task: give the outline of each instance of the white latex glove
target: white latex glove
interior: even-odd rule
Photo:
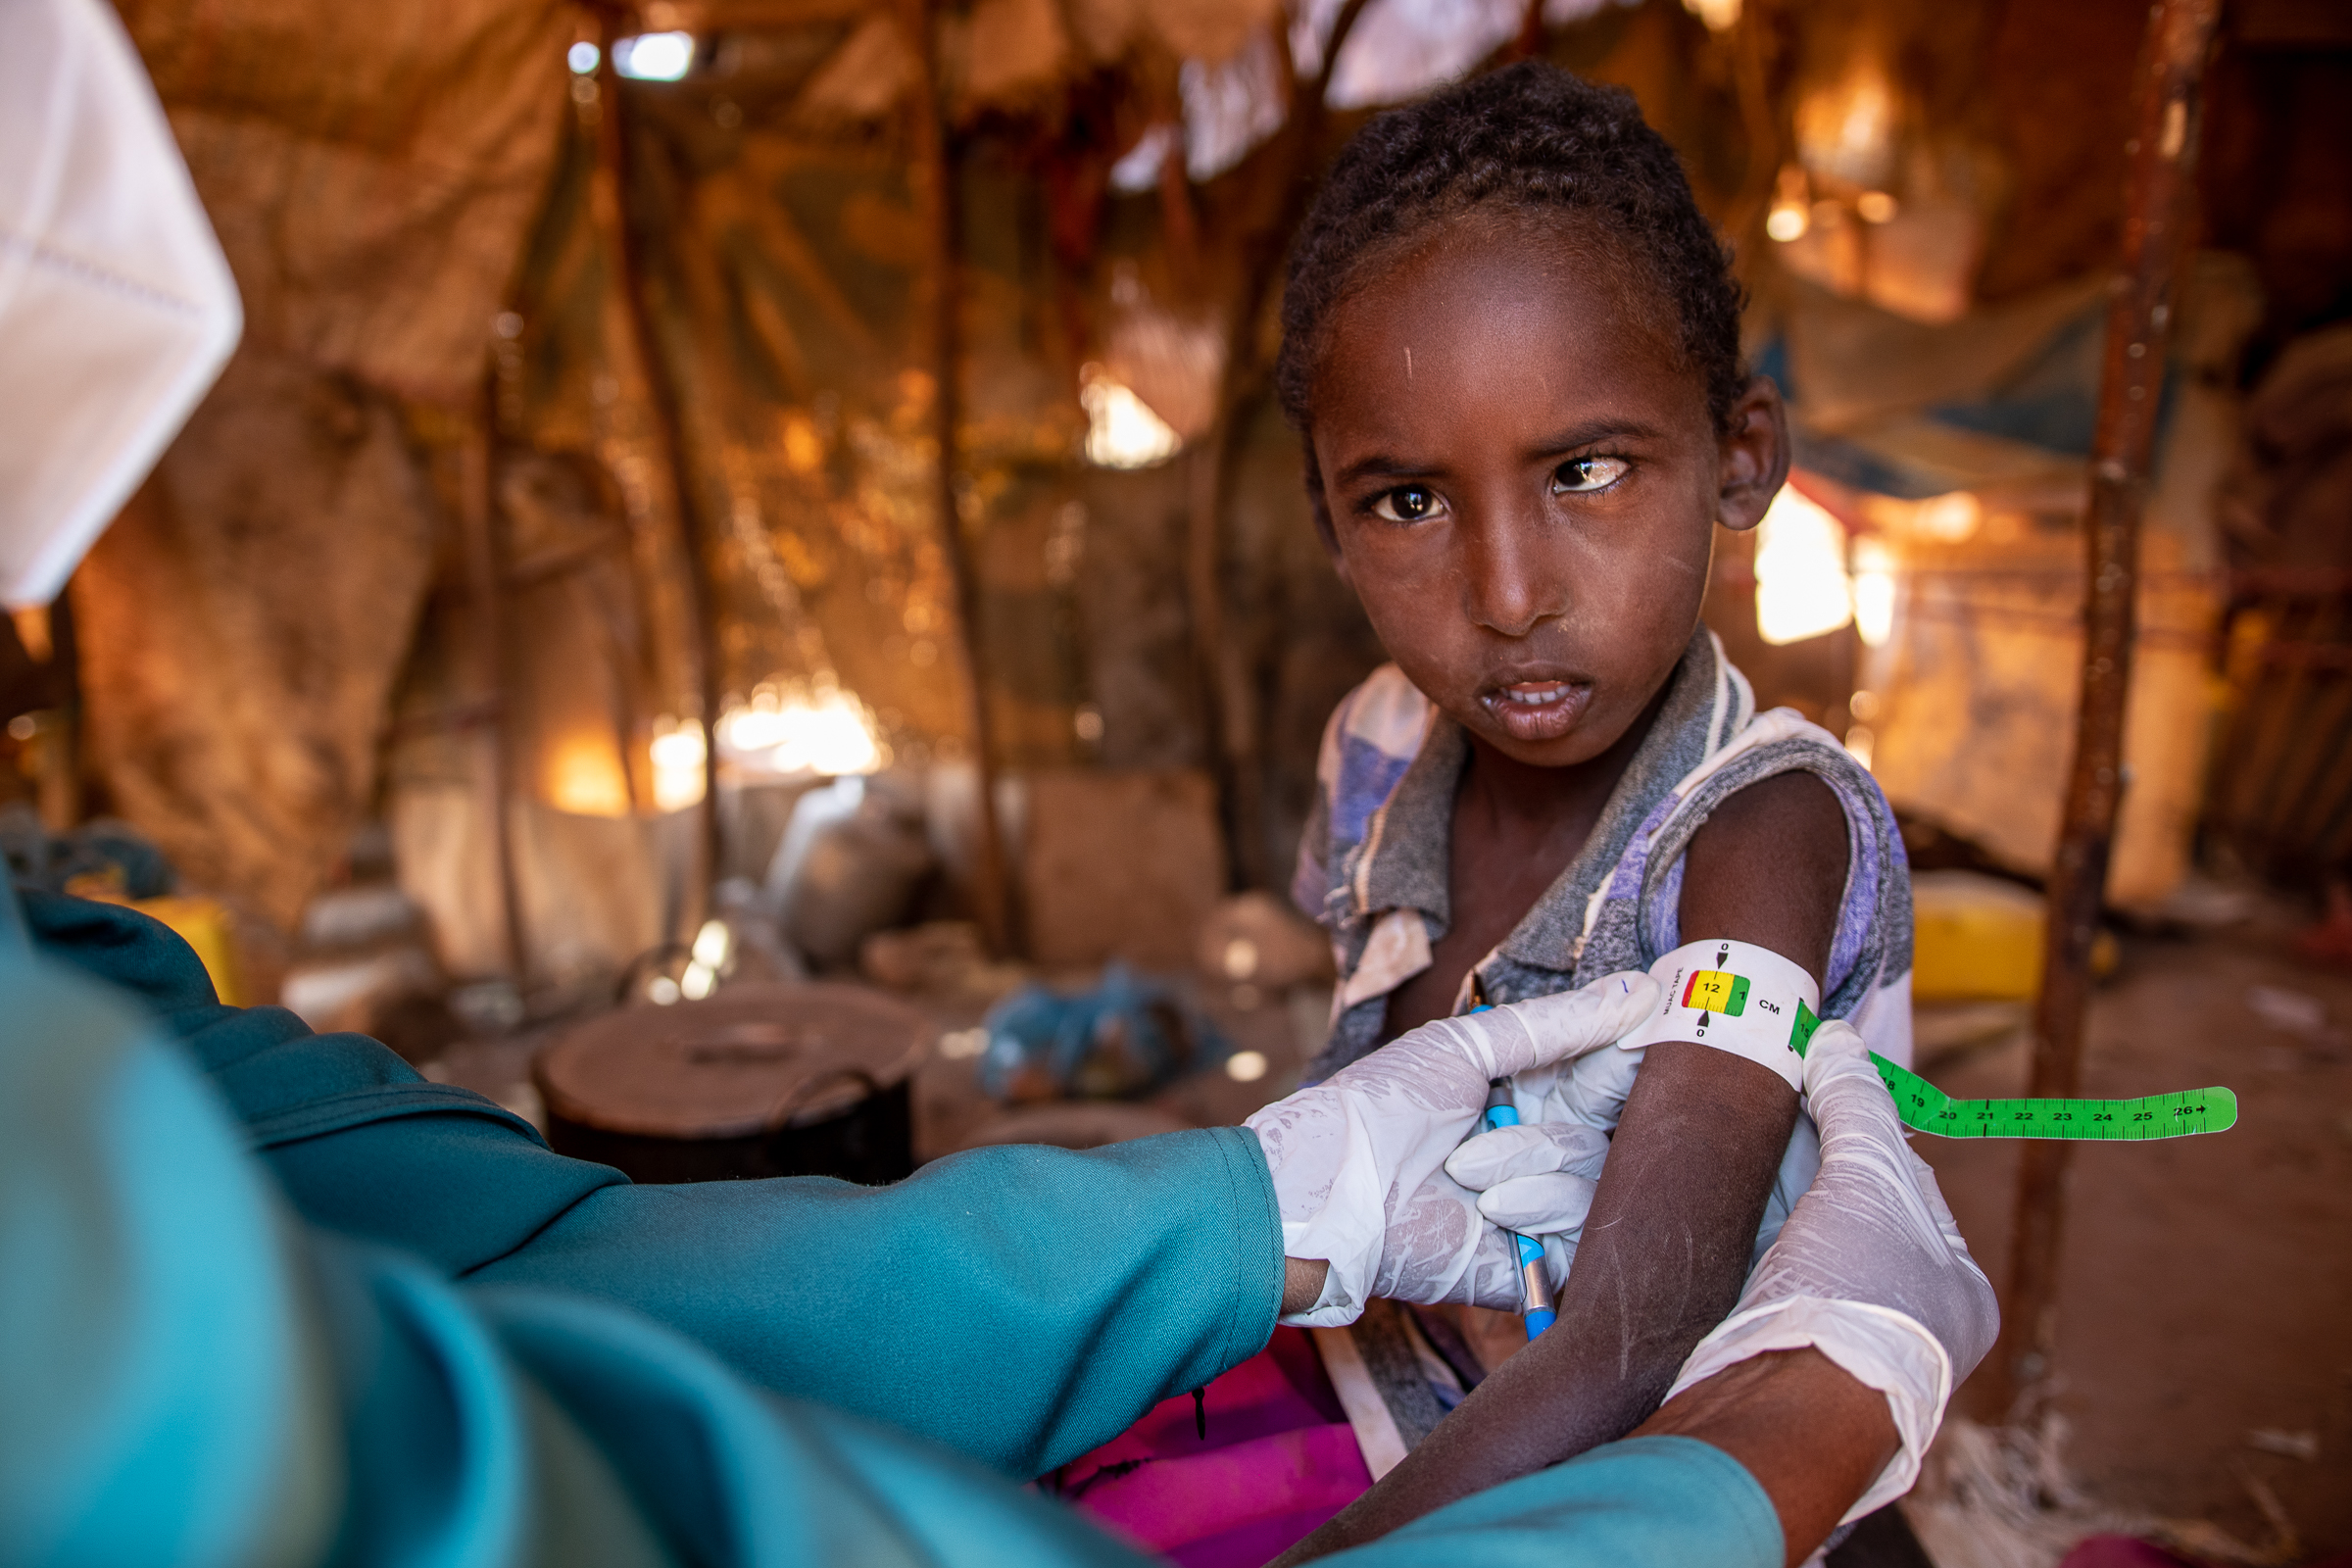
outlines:
[[[1749,1278],[1735,1312],[1698,1344],[1680,1372],[1669,1396],[1758,1353],[1812,1347],[1887,1398],[1901,1445],[1897,1454],[1844,1518],[1856,1519],[1909,1491],[1953,1390],[1990,1349],[1999,1322],[1994,1293],[1966,1248],[1929,1167],[1910,1152],[1894,1106],[1853,1027],[1829,1020],[1811,1036],[1803,1067],[1805,1093],[1821,1142],[1821,1170]]]
[[[1564,1285],[1622,1109],[1643,1056],[1641,1051],[1615,1050],[1585,1053],[1518,1075],[1511,1086],[1520,1124],[1480,1133],[1459,1146],[1446,1160],[1446,1174],[1477,1195],[1478,1211],[1493,1225],[1544,1240],[1546,1269],[1556,1294]]]
[[[1478,1240],[1469,1265],[1439,1299],[1514,1312],[1525,1309],[1517,1250],[1504,1231],[1514,1231],[1543,1243],[1544,1267],[1555,1301],[1565,1285],[1609,1146],[1609,1136],[1588,1126],[1557,1124],[1509,1126],[1469,1138],[1425,1184],[1406,1212],[1435,1211],[1443,1201],[1476,1209],[1460,1222],[1473,1228]],[[1395,1295],[1392,1290],[1376,1289],[1375,1295]]]
[[[1478,1209],[1492,1224],[1545,1240],[1546,1265],[1556,1293],[1564,1285],[1609,1147],[1646,1052],[1637,1046],[1574,1056],[1519,1075],[1512,1085],[1519,1125],[1474,1135],[1446,1159],[1446,1170],[1457,1183],[1478,1193]],[[1760,1260],[1819,1168],[1819,1149],[1811,1119],[1800,1113],[1775,1180],[1751,1253],[1751,1265]]]
[[[1308,1311],[1284,1317],[1283,1322],[1329,1327],[1352,1321],[1374,1296],[1425,1303],[1463,1299],[1515,1309],[1519,1299],[1515,1266],[1501,1234],[1480,1221],[1475,1196],[1448,1178],[1441,1167],[1482,1115],[1490,1083],[1599,1049],[1633,1030],[1656,1003],[1656,983],[1631,970],[1572,992],[1425,1024],[1314,1086],[1260,1110],[1246,1123],[1258,1137],[1273,1174],[1287,1256],[1329,1261],[1325,1291]]]
[[[1446,1159],[1446,1172],[1461,1185],[1479,1195],[1477,1208],[1494,1225],[1529,1236],[1572,1233],[1582,1227],[1611,1144],[1608,1133],[1579,1122],[1557,1120],[1502,1127],[1470,1138]]]

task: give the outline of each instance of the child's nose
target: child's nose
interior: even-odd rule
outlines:
[[[1567,614],[1569,592],[1565,577],[1555,572],[1540,539],[1541,518],[1491,514],[1478,525],[1463,531],[1465,572],[1470,613],[1478,624],[1511,639],[1527,636],[1545,620]]]

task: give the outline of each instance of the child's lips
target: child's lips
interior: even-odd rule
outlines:
[[[1592,688],[1590,682],[1561,679],[1520,680],[1490,688],[1482,694],[1481,701],[1510,737],[1527,744],[1555,740],[1571,731],[1589,704]]]

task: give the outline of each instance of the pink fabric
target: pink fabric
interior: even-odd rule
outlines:
[[[1164,1553],[1182,1568],[1254,1568],[1298,1541],[1370,1486],[1370,1473],[1306,1334],[1283,1327],[1266,1349],[1208,1385],[1204,1395],[1207,1438],[1198,1436],[1194,1400],[1189,1393],[1161,1402],[1125,1434],[1068,1465],[1056,1477],[1060,1494],[1099,1522],[1149,1550]]]

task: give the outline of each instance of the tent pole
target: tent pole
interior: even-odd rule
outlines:
[[[2132,648],[2139,540],[2173,315],[2173,287],[2188,225],[2199,133],[2201,84],[2221,0],[2158,0],[2151,14],[2135,85],[2124,210],[2122,267],[2113,280],[2086,516],[2087,558],[2082,687],[2075,751],[2047,901],[2043,978],[2033,1020],[2031,1096],[2064,1098],[2079,1094],[2092,946],[2098,926],[2123,784],[2122,750]],[[2002,1340],[1994,1354],[1995,1408],[2020,1430],[2038,1426],[2051,1397],[2066,1177],[2072,1143],[2029,1140],[2021,1150]]]
[[[627,131],[621,79],[613,63],[613,45],[625,32],[622,16],[601,6],[596,11],[599,53],[595,78],[598,88],[597,160],[592,208],[608,228],[615,286],[630,323],[632,343],[647,388],[687,560],[698,669],[698,693],[705,745],[704,783],[699,821],[704,861],[702,883],[706,892],[721,875],[723,844],[718,803],[718,723],[721,697],[717,604],[708,530],[694,495],[678,389],[662,353],[646,288],[640,249],[630,223]]]
[[[513,745],[510,709],[511,647],[507,629],[506,588],[496,511],[496,460],[499,426],[499,375],[493,360],[484,376],[479,430],[463,448],[463,525],[466,565],[472,607],[489,744],[484,794],[504,916],[503,927],[514,981],[518,988],[527,982],[528,951],[512,827]]]
[[[1213,422],[1188,457],[1188,501],[1185,545],[1185,592],[1202,718],[1204,756],[1216,790],[1220,822],[1226,836],[1226,880],[1233,889],[1268,884],[1263,843],[1260,716],[1245,683],[1230,678],[1224,614],[1225,532],[1238,485],[1238,470],[1248,418],[1268,371],[1259,349],[1259,327],[1291,244],[1315,193],[1328,117],[1328,91],[1334,69],[1369,0],[1345,0],[1334,19],[1318,72],[1300,79],[1286,33],[1277,28],[1276,47],[1289,106],[1287,120],[1259,156],[1281,160],[1272,212],[1264,224],[1245,236],[1240,279],[1228,318]]]
[[[923,202],[929,243],[930,351],[934,390],[932,409],[936,453],[934,492],[940,546],[953,587],[956,639],[964,669],[968,728],[976,778],[973,896],[984,944],[993,955],[1013,955],[1018,947],[996,800],[999,765],[989,706],[977,565],[964,536],[956,482],[957,472],[960,233],[952,141],[941,101],[932,0],[900,0],[900,17],[917,68],[912,110],[918,198]]]

